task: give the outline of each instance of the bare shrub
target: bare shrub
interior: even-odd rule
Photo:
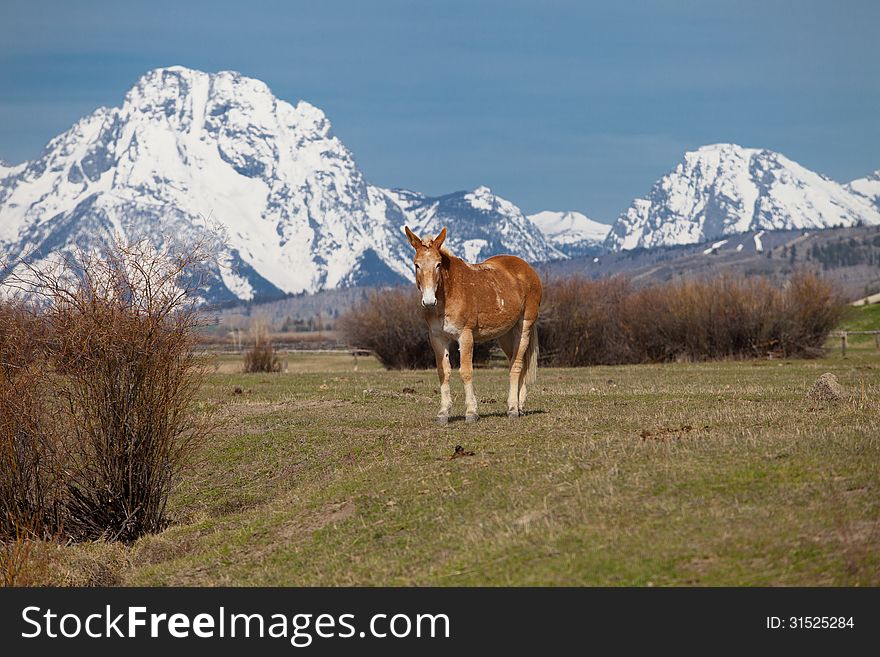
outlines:
[[[824,345],[830,332],[838,326],[846,310],[840,290],[811,273],[798,273],[789,280],[785,290],[782,334],[781,343],[785,355],[799,355],[807,357],[816,357],[824,354]]]
[[[632,292],[629,282],[621,277],[594,281],[577,276],[561,278],[545,283],[544,298],[539,319],[539,332],[543,359],[555,365],[577,366],[631,362],[635,357],[631,350],[623,315],[624,302]]]
[[[21,304],[2,302],[0,306],[0,539],[8,539],[18,544],[29,539],[51,536],[59,531],[62,520],[62,489],[59,476],[61,465],[58,457],[63,453],[60,434],[49,409],[53,398],[45,360],[46,322],[32,310]],[[7,551],[5,555],[12,559],[13,554]]]
[[[828,335],[840,321],[844,307],[841,297],[832,285],[809,273],[796,273],[782,288],[763,278],[719,278],[701,281],[684,281],[635,289],[626,280],[617,278],[595,281],[577,277],[549,281],[545,285],[545,303],[540,320],[543,351],[552,365],[565,366],[760,357],[774,354],[785,357],[814,357],[821,354]]]
[[[129,541],[164,528],[166,501],[176,474],[193,445],[209,429],[204,417],[194,416],[190,407],[204,373],[192,347],[200,320],[196,302],[193,271],[208,256],[198,247],[182,254],[156,250],[144,242],[129,246],[117,243],[104,254],[61,258],[53,268],[27,268],[27,276],[15,278],[12,284],[39,296],[44,303],[41,315],[48,328],[44,356],[49,375],[37,379],[35,396],[48,386],[56,400],[45,408],[59,418],[63,436],[64,535],[77,540],[100,538]],[[22,402],[35,417],[39,396]]]
[[[639,360],[654,362],[673,360],[700,360],[717,358],[766,356],[780,347],[778,326],[782,298],[779,290],[764,278],[737,279],[723,277],[706,281],[689,281],[646,288],[635,292],[626,302],[626,322]]]
[[[337,322],[337,328],[349,347],[372,351],[386,369],[423,369],[435,367],[435,357],[429,338],[427,326],[421,311],[419,297],[414,290],[407,287],[372,291],[366,300],[347,311]],[[482,363],[489,359],[491,343],[484,343],[474,346],[474,363]],[[453,366],[457,366],[459,359],[457,346],[453,343],[450,347],[450,359]]]
[[[261,321],[256,321],[251,329],[252,346],[244,355],[244,373],[275,373],[281,371],[281,364],[271,341],[267,325]]]

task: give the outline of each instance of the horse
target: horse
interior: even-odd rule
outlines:
[[[405,233],[415,251],[414,260],[416,284],[421,293],[421,304],[435,358],[440,387],[441,405],[436,419],[439,424],[447,424],[452,404],[449,382],[451,371],[449,344],[456,340],[460,350],[460,374],[465,390],[466,422],[476,422],[479,418],[473,383],[473,344],[497,339],[509,362],[509,388],[507,404],[507,417],[516,418],[522,415],[527,392],[527,385],[535,382],[539,349],[536,325],[543,293],[540,277],[526,261],[511,255],[497,255],[477,264],[470,264],[450,253],[443,245],[447,235],[446,226],[436,237],[421,239],[405,225]]]

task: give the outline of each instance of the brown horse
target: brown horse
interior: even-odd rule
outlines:
[[[451,370],[448,347],[453,339],[458,342],[461,357],[460,374],[465,387],[466,419],[470,423],[479,419],[473,385],[473,344],[497,339],[508,358],[510,365],[510,381],[507,408],[508,417],[521,416],[526,396],[526,384],[535,381],[537,367],[538,347],[536,323],[542,298],[542,285],[536,272],[522,259],[508,255],[494,256],[478,264],[469,264],[442,248],[447,232],[445,226],[436,238],[421,239],[405,226],[406,234],[415,251],[414,259],[416,282],[421,294],[421,302],[435,356],[440,384],[441,406],[436,420],[442,424],[447,423],[452,404],[449,385]]]

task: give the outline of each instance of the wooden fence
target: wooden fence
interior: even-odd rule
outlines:
[[[848,336],[855,335],[873,335],[876,348],[880,351],[880,330],[872,330],[868,331],[835,331],[831,333],[831,337],[840,337],[841,354],[845,358],[848,345]]]

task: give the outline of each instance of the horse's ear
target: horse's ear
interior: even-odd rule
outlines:
[[[413,248],[418,249],[422,244],[420,238],[413,233],[406,225],[405,228],[405,232],[409,241]]]
[[[447,233],[446,227],[444,227],[438,235],[432,242],[432,246],[439,251],[442,245],[445,240]]]

